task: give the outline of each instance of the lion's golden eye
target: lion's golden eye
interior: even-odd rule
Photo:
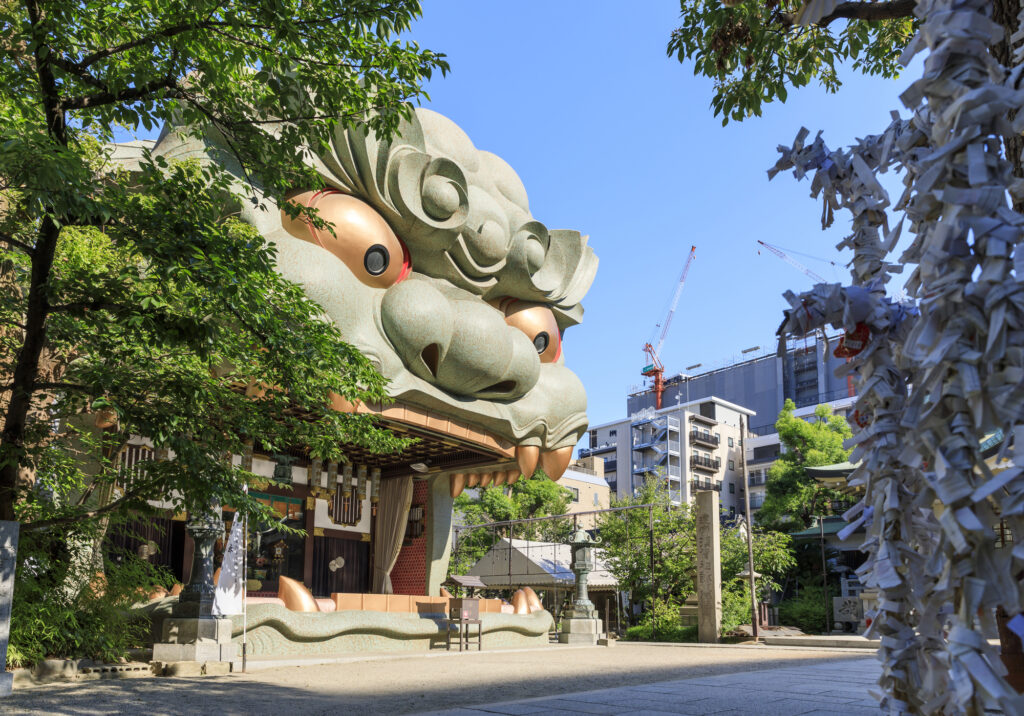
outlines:
[[[399,282],[411,273],[411,258],[407,248],[377,211],[361,200],[334,190],[300,192],[290,196],[289,200],[317,210],[319,217],[332,225],[333,231],[317,228],[304,218],[292,219],[282,209],[282,223],[286,231],[298,238],[318,244],[342,260],[361,282],[377,288],[386,288]]]
[[[508,325],[513,326],[524,332],[531,340],[542,362],[548,363],[557,361],[561,354],[561,337],[555,317],[551,310],[542,304],[528,302],[513,298],[503,298],[491,302],[497,309],[505,314],[505,320]]]

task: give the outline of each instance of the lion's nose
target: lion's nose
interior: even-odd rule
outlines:
[[[523,332],[506,324],[499,311],[468,294],[464,297],[450,289],[442,292],[428,280],[415,277],[387,289],[382,301],[381,315],[384,331],[409,370],[421,378],[439,386],[451,393],[489,399],[513,399],[521,397],[535,385],[539,376],[540,364],[535,347]]]

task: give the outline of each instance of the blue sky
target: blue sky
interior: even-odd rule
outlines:
[[[666,0],[621,3],[518,0],[513,3],[425,1],[423,17],[408,35],[423,46],[448,54],[452,73],[429,84],[430,106],[462,125],[477,146],[502,156],[519,173],[529,193],[532,213],[550,228],[576,229],[587,235],[601,261],[596,280],[585,302],[585,322],[566,332],[566,360],[587,386],[591,425],[624,417],[626,388],[641,383],[642,347],[662,317],[692,243],[698,251],[661,356],[669,375],[700,362],[706,368],[722,365],[755,344],[773,350],[773,334],[782,317],[784,290],[807,290],[813,282],[784,261],[756,248],[756,239],[842,263],[835,246],[849,227],[844,215],[828,233],[820,231],[820,203],[809,198],[809,184],[782,174],[769,183],[765,172],[777,159],[776,145],[790,144],[801,126],[825,130],[825,141],[834,148],[885,128],[911,73],[896,81],[846,74],[842,93],[831,96],[814,87],[790,92],[788,103],[769,105],[763,117],[723,127],[709,110],[712,84],[665,54],[665,45],[678,17],[678,2]],[[794,257],[830,281],[846,281],[847,273],[819,260]]]

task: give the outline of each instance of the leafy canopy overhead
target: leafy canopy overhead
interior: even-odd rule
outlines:
[[[830,405],[818,405],[812,418],[807,420],[794,416],[795,404],[787,399],[776,423],[776,429],[784,449],[783,453],[772,465],[769,471],[764,504],[756,515],[759,524],[801,529],[808,527],[814,515],[831,515],[835,506],[843,499],[841,494],[823,485],[807,474],[806,468],[846,462],[852,450],[844,449],[844,441],[852,436],[852,430],[844,417],[833,415]]]
[[[215,164],[172,163],[143,151],[128,169],[113,160],[109,144],[117,134],[173,124],[227,148],[223,159],[269,196],[279,199],[295,187],[316,188],[321,182],[303,162],[302,146],[318,151],[338,126],[365,123],[384,134],[394,129],[433,72],[448,70],[443,56],[396,39],[420,12],[417,1],[349,0],[160,0],[0,3],[0,367],[0,519],[22,519],[30,529],[99,517],[118,509],[143,508],[150,499],[170,499],[179,510],[222,502],[258,514],[264,508],[241,490],[252,476],[224,461],[250,443],[269,453],[307,447],[324,459],[344,459],[343,445],[356,444],[377,452],[397,451],[404,444],[366,418],[328,410],[331,392],[355,401],[384,399],[384,380],[302,293],[275,272],[275,254],[253,228],[238,221],[231,176]],[[130,479],[118,475],[118,453],[130,436],[146,436],[169,460],[151,460]]]
[[[916,19],[911,15],[915,0],[892,0],[888,2],[840,2],[832,12],[803,27],[797,23],[801,9],[812,4],[803,0],[680,0],[680,26],[673,31],[666,52],[681,62],[693,61],[694,73],[713,79],[715,88],[711,103],[715,116],[721,115],[723,125],[752,116],[761,116],[764,103],[787,99],[789,87],[803,87],[815,80],[830,93],[841,88],[840,69],[844,67],[867,74],[892,78],[900,75],[899,54],[915,33]]]

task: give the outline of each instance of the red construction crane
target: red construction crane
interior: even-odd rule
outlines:
[[[811,270],[787,254],[780,248],[762,241],[758,239],[757,243],[764,247],[778,257],[786,261],[809,277],[817,283],[829,283],[829,281]]]
[[[664,389],[664,367],[660,359],[660,353],[676,310],[687,275],[695,255],[696,247],[692,246],[682,271],[669,310],[665,319],[661,324],[655,326],[655,333],[660,325],[661,329],[656,348],[649,340],[642,348],[648,359],[648,363],[641,372],[643,376],[652,378],[656,401],[656,409],[661,409]]]

